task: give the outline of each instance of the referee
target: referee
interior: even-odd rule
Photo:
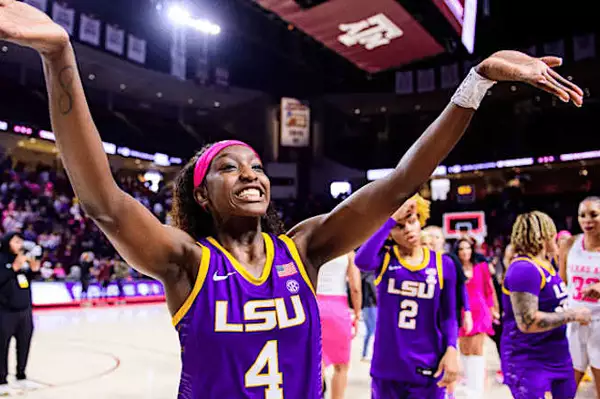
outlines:
[[[30,282],[34,273],[39,271],[40,265],[41,248],[31,242],[24,242],[20,234],[13,232],[5,235],[0,242],[0,397],[11,392],[7,384],[8,366],[8,350],[10,341],[13,336],[16,340],[17,362],[16,378],[21,388],[27,388],[28,384],[25,373],[33,330],[32,309]]]

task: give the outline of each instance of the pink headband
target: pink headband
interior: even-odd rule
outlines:
[[[216,142],[203,153],[198,159],[195,166],[193,184],[194,182],[194,188],[198,187],[204,179],[212,161],[222,150],[231,146],[243,146],[250,149],[258,156],[255,150],[250,146],[242,141],[234,140],[226,140],[224,141]]]

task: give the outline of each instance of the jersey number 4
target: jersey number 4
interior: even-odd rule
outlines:
[[[253,365],[248,370],[245,375],[245,386],[249,388],[265,386],[265,399],[283,399],[283,390],[281,387],[283,380],[282,374],[279,370],[278,347],[278,343],[275,339],[267,342],[257,357]]]
[[[403,329],[407,329],[414,330],[416,327],[416,318],[418,311],[418,302],[408,299],[404,299],[400,304],[401,310],[399,314],[399,318],[398,327]]]

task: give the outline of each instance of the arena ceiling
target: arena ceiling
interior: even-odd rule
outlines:
[[[395,72],[399,69],[436,67],[445,63],[481,58],[500,48],[521,49],[559,39],[568,39],[573,35],[600,31],[596,18],[588,1],[571,2],[566,6],[550,6],[542,0],[517,1],[497,0],[479,0],[475,54],[470,56],[462,44],[457,30],[440,11],[438,0],[391,0],[409,14],[411,23],[420,25],[440,46],[429,52],[406,54],[388,64],[361,60],[360,54],[344,53],[318,34],[319,26],[327,26],[326,22],[309,27],[301,17],[277,8],[277,4],[297,4],[292,0],[190,0],[184,1],[197,15],[205,15],[224,29],[216,39],[210,54],[211,62],[226,66],[230,73],[230,88],[201,87],[191,82],[180,82],[151,69],[168,70],[170,33],[157,11],[158,4],[167,4],[167,0],[119,0],[119,7],[110,7],[103,1],[69,0],[69,4],[81,11],[95,15],[107,22],[120,25],[153,43],[148,56],[154,64],[145,69],[80,44],[77,49],[87,87],[111,91],[115,94],[130,96],[139,103],[150,102],[164,105],[153,109],[185,107],[187,114],[197,115],[216,114],[213,122],[223,128],[232,120],[241,125],[241,110],[249,107],[249,113],[260,113],[258,104],[276,103],[280,96],[292,96],[324,103],[343,114],[339,120],[327,124],[326,153],[344,164],[357,167],[390,166],[447,102],[449,93],[443,91],[405,96],[394,95]],[[532,127],[522,121],[516,127],[506,124],[503,131],[494,127],[494,140],[471,134],[455,154],[462,159],[478,160],[479,156],[470,149],[489,144],[499,160],[505,151],[526,145],[539,146],[535,138],[528,142],[520,137]],[[511,98],[510,109],[504,115],[514,115],[515,109],[530,116],[528,121],[536,122],[544,109],[552,109],[553,105],[544,95],[539,102],[533,92],[519,89],[515,94],[509,86],[494,90],[493,99]],[[600,91],[595,74],[599,62],[580,66],[567,66],[564,71],[573,74],[577,81],[590,87],[593,97],[587,103],[595,101],[595,93]],[[10,48],[7,53],[0,53],[0,68],[3,60],[22,63],[41,74],[39,59],[33,54]],[[242,138],[261,140],[257,135],[265,127],[259,124]],[[298,0],[308,2],[322,3],[314,8],[329,6],[340,0]],[[128,86],[124,94],[119,86],[124,83]],[[394,120],[393,115],[399,116],[406,119]]]

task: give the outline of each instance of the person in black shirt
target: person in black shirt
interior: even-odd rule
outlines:
[[[32,307],[30,284],[33,273],[39,271],[40,265],[41,248],[30,242],[25,243],[19,233],[7,233],[0,242],[0,395],[9,391],[7,383],[8,367],[8,351],[10,340],[14,336],[16,340],[17,360],[16,378],[20,385],[27,386],[26,376],[25,372],[33,330]]]
[[[87,304],[88,295],[87,294],[90,283],[91,275],[91,271],[94,267],[95,256],[92,251],[87,251],[82,253],[80,257],[80,261],[81,273],[80,277],[81,287],[81,301],[85,300]]]
[[[363,295],[362,298],[362,308],[363,318],[366,328],[366,334],[364,338],[361,360],[363,361],[367,361],[368,346],[370,338],[374,335],[377,317],[377,291],[374,283],[375,279],[375,273],[361,272],[361,282]]]

